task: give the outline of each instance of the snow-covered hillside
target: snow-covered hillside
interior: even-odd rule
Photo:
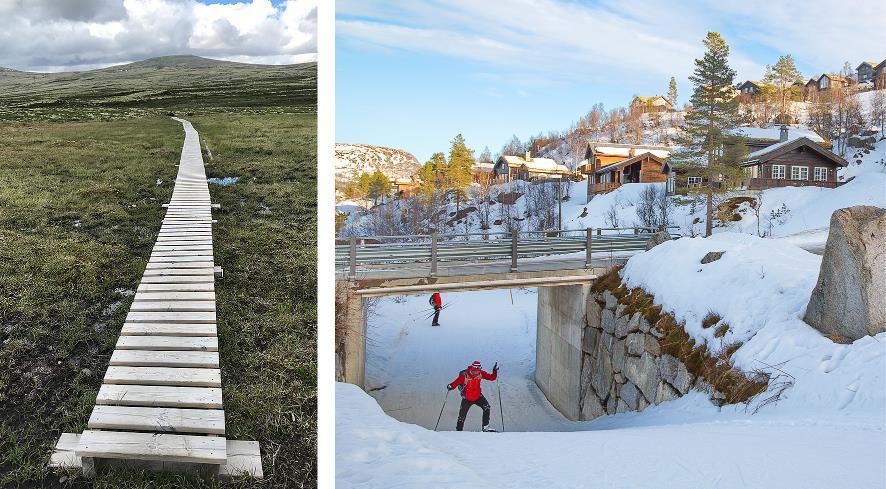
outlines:
[[[402,178],[407,179],[416,174],[420,166],[419,162],[411,153],[398,149],[362,144],[335,144],[335,159],[336,188],[341,189],[355,173],[372,173],[377,170],[393,181]]]
[[[744,371],[760,369],[774,375],[769,390],[746,404],[717,407],[698,391],[639,412],[610,415],[588,422],[569,422],[552,409],[533,382],[536,294],[531,291],[495,291],[446,294],[442,326],[434,329],[424,318],[426,297],[383,299],[370,319],[367,376],[376,401],[355,387],[339,383],[336,393],[336,474],[339,487],[651,487],[695,488],[782,487],[882,487],[886,477],[886,425],[886,332],[847,344],[834,343],[800,320],[815,282],[821,258],[786,242],[735,233],[721,233],[711,238],[680,239],[631,258],[622,273],[626,283],[651,291],[666,310],[685,321],[687,331],[716,350],[719,342],[698,324],[709,309],[718,312],[733,330],[724,340],[744,342],[731,358]],[[470,361],[502,364],[501,395],[507,433],[450,432],[456,416],[451,393],[437,434],[432,431],[446,392],[443,386]],[[486,382],[483,389],[493,407],[492,426],[500,428],[497,385]],[[720,260],[701,266],[699,259],[709,251],[726,251]],[[479,409],[468,413],[467,430],[478,430]],[[764,400],[783,389],[779,401],[766,404]]]

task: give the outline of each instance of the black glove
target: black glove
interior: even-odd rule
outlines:
[[[453,391],[453,388],[451,384],[447,384],[447,390],[451,391],[452,389]]]
[[[493,372],[497,372],[498,368],[497,361],[494,365],[493,370]]]

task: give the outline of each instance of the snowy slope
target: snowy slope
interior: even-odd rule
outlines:
[[[817,276],[820,258],[786,242],[734,233],[722,233],[708,239],[680,239],[631,258],[623,272],[627,284],[648,289],[665,308],[687,323],[687,331],[698,339],[719,343],[698,322],[712,308],[733,326],[726,341],[745,341],[732,358],[741,369],[786,373],[749,405],[714,406],[703,393],[694,393],[640,412],[605,416],[590,422],[570,422],[556,414],[531,381],[534,359],[536,295],[531,291],[514,291],[513,306],[509,290],[448,294],[440,328],[430,327],[422,312],[428,308],[426,297],[390,298],[379,303],[369,321],[368,388],[387,386],[373,393],[378,403],[355,387],[338,384],[336,398],[337,484],[341,487],[664,487],[684,488],[781,487],[884,487],[886,467],[882,462],[886,449],[886,334],[863,338],[849,345],[835,344],[799,320]],[[431,432],[445,394],[443,387],[459,369],[474,359],[502,363],[502,393],[507,433]],[[484,383],[484,391],[493,406],[493,426],[499,427],[497,393],[492,383]],[[456,417],[451,394],[440,427],[450,431]],[[761,404],[783,382],[791,384],[776,404]],[[720,260],[702,266],[698,260],[709,251],[727,251]],[[480,411],[473,407],[465,429],[477,431]]]
[[[417,174],[420,164],[413,154],[398,149],[362,144],[335,144],[335,151],[336,158],[335,162],[336,188],[340,189],[355,173],[373,173],[376,169],[393,181],[397,179],[408,179],[412,176]]]

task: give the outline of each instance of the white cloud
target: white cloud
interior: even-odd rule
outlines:
[[[316,0],[289,0],[275,7],[270,0],[252,0],[229,4],[204,4],[194,0],[0,0],[0,66],[37,71],[54,71],[100,67],[158,56],[176,54],[191,54],[235,61],[272,64],[301,62],[316,60]]]
[[[494,2],[428,0],[424,2],[372,0],[338,0],[337,35],[343,42],[369,49],[398,49],[439,54],[465,59],[511,71],[585,81],[632,80],[636,87],[653,80],[656,84],[674,74],[683,79],[693,70],[693,60],[703,54],[702,40],[708,30],[720,31],[732,46],[730,61],[740,78],[760,78],[765,64],[774,62],[777,54],[791,53],[802,62],[822,71],[840,69],[844,60],[882,59],[886,38],[886,11],[881,0],[836,1],[832,0],[808,0],[799,6],[770,0],[746,0],[739,2],[700,0],[678,3],[667,0],[605,0],[595,5],[559,0],[498,0]]]

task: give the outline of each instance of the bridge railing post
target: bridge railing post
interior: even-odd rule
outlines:
[[[592,241],[593,231],[590,227],[586,229],[586,252],[585,267],[586,269],[591,268],[592,262]]]
[[[518,243],[518,232],[511,232],[511,264],[510,271],[515,273],[518,269],[517,264],[518,249],[517,251]]]
[[[437,263],[438,241],[438,235],[435,231],[431,236],[431,255],[430,276],[435,277],[437,273]]]
[[[353,280],[356,278],[356,236],[350,236],[349,249],[349,278]]]

